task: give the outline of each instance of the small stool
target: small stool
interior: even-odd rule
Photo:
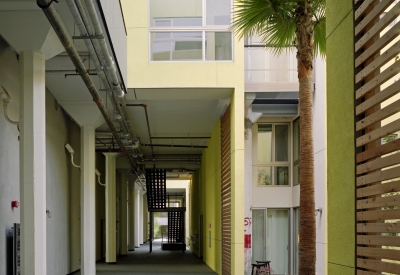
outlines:
[[[266,268],[264,267],[266,266],[265,263],[259,263],[257,262],[256,264],[252,264],[252,271],[251,275],[253,275],[254,269],[255,268],[256,268],[256,272],[255,275],[259,274],[259,271],[261,268],[262,267]]]
[[[270,264],[270,261],[256,261],[257,264],[264,264],[265,266],[265,270],[266,274],[270,274],[269,275],[271,274]]]

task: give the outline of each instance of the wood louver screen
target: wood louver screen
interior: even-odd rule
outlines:
[[[222,275],[231,275],[231,137],[230,128],[231,130],[230,122],[230,105],[225,112],[221,119],[221,200],[222,234]]]
[[[148,210],[157,209],[166,209],[166,169],[146,169],[146,192],[148,204]]]
[[[400,1],[379,0],[367,0],[363,1],[355,0],[355,33],[355,109],[356,123],[355,127],[356,159],[356,241],[357,275],[380,274],[400,274],[400,123],[400,47],[399,42],[400,25],[398,18],[400,14]]]

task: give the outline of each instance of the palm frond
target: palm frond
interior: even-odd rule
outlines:
[[[273,16],[269,21],[264,27],[261,31],[260,35],[262,36],[262,42],[266,44],[266,47],[271,49],[273,53],[277,55],[281,54],[284,49],[291,50],[295,46],[296,42],[296,37],[295,33],[296,27],[294,20],[287,20],[285,24],[281,24],[280,20],[276,20]]]
[[[318,21],[314,21],[314,55],[318,55],[319,54],[323,57],[327,56],[326,55],[326,18],[324,17]]]
[[[291,11],[293,8],[292,1],[272,0],[238,0],[235,5],[234,19],[232,27],[236,35],[240,38],[257,34],[260,34],[271,19],[278,21],[283,25],[287,24],[287,21],[292,20]]]
[[[285,49],[290,50],[292,46],[296,45],[296,19],[295,9],[299,2],[308,0],[237,0],[235,5],[234,18],[232,25],[233,30],[239,38],[256,35],[261,36],[263,43],[270,47],[275,54],[279,54]],[[311,12],[313,13],[314,27],[314,53],[324,56],[326,52],[325,29],[326,25],[325,12],[325,0],[312,0],[310,3]]]

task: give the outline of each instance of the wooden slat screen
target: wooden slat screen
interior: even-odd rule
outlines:
[[[392,0],[355,0],[354,26],[355,40],[355,89],[355,110],[356,122],[355,126],[356,164],[356,225],[356,263],[358,275],[379,274],[400,274],[400,138],[400,73],[400,22],[400,2]]]
[[[228,107],[221,119],[221,206],[222,228],[222,275],[231,275],[231,135],[230,131],[231,127],[230,122],[231,124],[230,116],[231,114],[230,107]]]

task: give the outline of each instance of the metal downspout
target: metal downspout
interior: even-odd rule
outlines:
[[[42,9],[49,21],[60,40],[65,49],[76,68],[78,72],[92,96],[94,101],[97,105],[107,124],[121,149],[121,154],[123,154],[128,161],[133,171],[140,178],[135,166],[132,158],[127,152],[121,140],[108,112],[103,103],[102,99],[99,94],[82,61],[66,29],[54,7],[51,5],[53,1],[43,0],[37,0],[37,4]]]

